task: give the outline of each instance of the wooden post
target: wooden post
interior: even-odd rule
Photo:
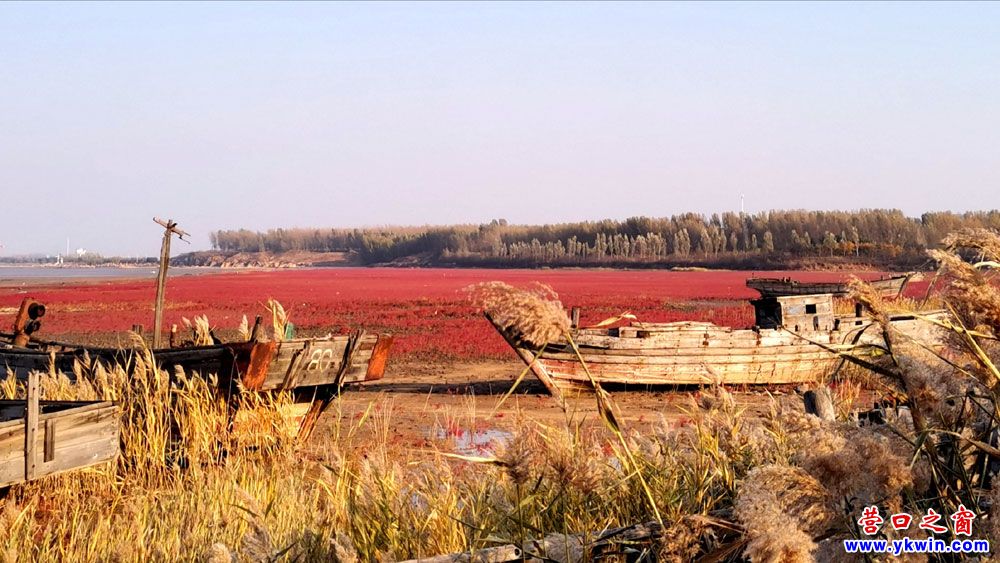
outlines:
[[[830,389],[824,385],[815,390],[810,390],[805,392],[803,396],[804,406],[806,413],[818,416],[821,420],[828,421],[832,421],[836,420],[836,413]]]
[[[263,320],[262,316],[259,315],[255,317],[254,324],[250,333],[249,342],[254,342],[258,341],[259,337],[259,333]]]
[[[581,311],[579,307],[572,307],[571,310],[571,328],[578,329],[580,324],[580,315]]]
[[[25,480],[33,480],[37,473],[37,453],[36,448],[39,413],[39,376],[37,371],[31,370],[28,375],[26,394],[25,425]]]
[[[187,233],[177,228],[177,224],[172,220],[165,221],[154,217],[154,222],[164,227],[164,232],[161,250],[159,269],[157,279],[157,288],[155,308],[153,346],[154,350],[160,348],[162,341],[162,316],[165,293],[165,287],[169,263],[171,238],[175,233],[183,241]]]

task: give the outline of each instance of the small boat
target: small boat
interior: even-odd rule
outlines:
[[[39,325],[27,336],[15,322],[15,334],[0,333],[7,341],[0,340],[0,370],[7,369],[23,380],[31,371],[49,371],[52,367],[73,379],[76,364],[87,368],[97,361],[107,366],[118,365],[131,372],[139,358],[149,353],[157,365],[171,374],[179,369],[188,374],[215,376],[220,390],[231,397],[241,390],[254,391],[290,391],[297,403],[304,406],[294,417],[300,419],[299,435],[303,440],[310,434],[318,418],[345,385],[383,378],[393,338],[387,334],[370,334],[360,331],[344,335],[262,342],[255,341],[148,350],[140,348],[106,348],[43,340],[32,335]]]
[[[391,335],[375,335],[359,331],[350,335],[265,342],[244,342],[182,348],[168,348],[149,351],[155,363],[170,374],[179,369],[188,374],[215,376],[220,390],[232,398],[241,388],[248,391],[290,391],[296,403],[304,406],[291,414],[299,423],[299,438],[307,439],[319,417],[338,393],[348,384],[377,380],[383,377],[392,341]],[[0,369],[9,370],[22,379],[31,371],[49,371],[51,366],[72,379],[76,363],[87,368],[97,361],[107,366],[120,365],[130,372],[147,351],[136,348],[104,348],[35,340],[28,349],[0,342]]]
[[[832,294],[802,296],[768,297],[752,301],[756,314],[756,326],[748,329],[736,329],[707,322],[633,323],[627,326],[607,328],[576,329],[571,333],[590,372],[599,383],[641,387],[656,385],[756,384],[770,385],[814,382],[834,371],[842,360],[837,351],[848,351],[858,344],[877,344],[881,342],[881,330],[868,330],[874,323],[857,308],[854,316],[835,316]],[[590,379],[569,341],[547,343],[543,350],[493,322],[494,326],[552,394],[559,396],[563,390],[590,388]],[[935,325],[911,316],[900,315],[892,318],[892,325],[908,337],[929,341],[935,334]]]
[[[848,282],[802,282],[787,278],[750,278],[746,280],[746,286],[759,292],[762,297],[776,297],[802,295],[831,294],[837,296],[842,296],[849,293]],[[885,297],[894,298],[902,295],[908,281],[913,277],[914,273],[887,277],[868,282],[873,288],[877,290]]]
[[[36,373],[33,384],[29,379],[27,399],[23,400],[0,400],[0,488],[58,473],[111,461],[119,455],[119,408],[110,402],[70,401],[40,401]]]

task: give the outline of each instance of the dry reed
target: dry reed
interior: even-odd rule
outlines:
[[[284,340],[286,336],[289,324],[289,314],[285,309],[280,302],[270,297],[265,306],[267,310],[271,313],[272,320],[273,340],[278,341]]]
[[[549,286],[538,284],[530,290],[519,289],[502,282],[485,282],[467,288],[476,306],[486,312],[498,326],[511,332],[524,341],[539,347],[558,341],[570,331],[570,321],[556,293]]]

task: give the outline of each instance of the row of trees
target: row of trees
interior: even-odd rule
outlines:
[[[213,247],[224,252],[265,252],[280,253],[294,250],[355,253],[363,263],[381,263],[417,255],[429,261],[526,265],[717,260],[721,256],[761,255],[810,256],[853,256],[873,261],[922,257],[925,249],[936,245],[945,234],[964,227],[1000,228],[1000,211],[961,213],[933,212],[914,219],[897,210],[864,210],[849,212],[832,212],[791,210],[749,214],[727,213],[708,216],[690,213],[661,218],[635,217],[620,221],[611,220],[545,225],[510,225],[503,219],[480,225],[351,229],[276,229],[263,232],[244,230],[218,231],[212,234]]]

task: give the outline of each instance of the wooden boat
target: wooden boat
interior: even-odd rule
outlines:
[[[216,375],[228,381],[239,381],[245,389],[257,391],[278,391],[318,387],[331,384],[343,385],[380,379],[383,375],[392,341],[391,335],[376,335],[359,332],[351,335],[308,338],[273,342],[244,342],[182,348],[168,348],[148,351],[157,365],[170,372],[177,370],[203,375]],[[137,348],[104,348],[35,339],[29,347],[23,348],[0,342],[0,368],[6,368],[22,378],[30,371],[48,371],[54,362],[56,370],[72,378],[75,364],[90,365],[99,361],[108,366],[118,364],[131,371],[139,356],[147,352]]]
[[[0,488],[49,475],[106,462],[115,459],[119,452],[119,412],[116,406],[108,402],[40,401],[36,372],[33,382],[29,379],[27,400],[0,400]]]
[[[764,298],[753,301],[756,312],[756,326],[749,329],[735,329],[706,322],[634,323],[624,327],[574,330],[572,335],[590,372],[599,383],[630,386],[728,384],[789,384],[814,381],[833,372],[842,360],[836,351],[846,351],[856,344],[875,344],[881,341],[880,330],[868,330],[873,321],[857,312],[855,316],[839,317],[834,315],[832,294]],[[559,396],[564,389],[590,388],[589,378],[570,344],[565,341],[549,343],[544,349],[524,342],[518,335],[493,323],[495,327],[552,394]],[[934,325],[910,316],[898,316],[892,319],[893,326],[908,337],[926,340],[934,337]]]
[[[240,391],[290,391],[297,402],[307,406],[294,416],[301,418],[299,437],[307,438],[320,415],[345,385],[376,380],[383,377],[392,341],[391,335],[378,335],[357,331],[349,335],[294,339],[266,342],[240,342],[191,347],[155,349],[151,351],[135,348],[110,348],[86,346],[39,339],[31,334],[17,330],[27,325],[22,318],[12,334],[0,334],[7,342],[0,341],[0,369],[12,371],[18,378],[25,378],[30,371],[47,371],[53,368],[73,379],[75,364],[88,370],[96,361],[107,366],[118,364],[131,372],[140,357],[148,353],[156,364],[170,374],[179,369],[188,374],[215,375],[220,391],[231,397]],[[30,305],[23,305],[22,310],[27,311]]]
[[[840,296],[848,294],[849,290],[847,282],[802,282],[788,278],[748,278],[746,282],[746,286],[759,292],[762,297],[776,297],[800,295],[830,294]],[[901,295],[907,283],[914,274],[892,276],[868,282],[885,297],[895,298]]]

